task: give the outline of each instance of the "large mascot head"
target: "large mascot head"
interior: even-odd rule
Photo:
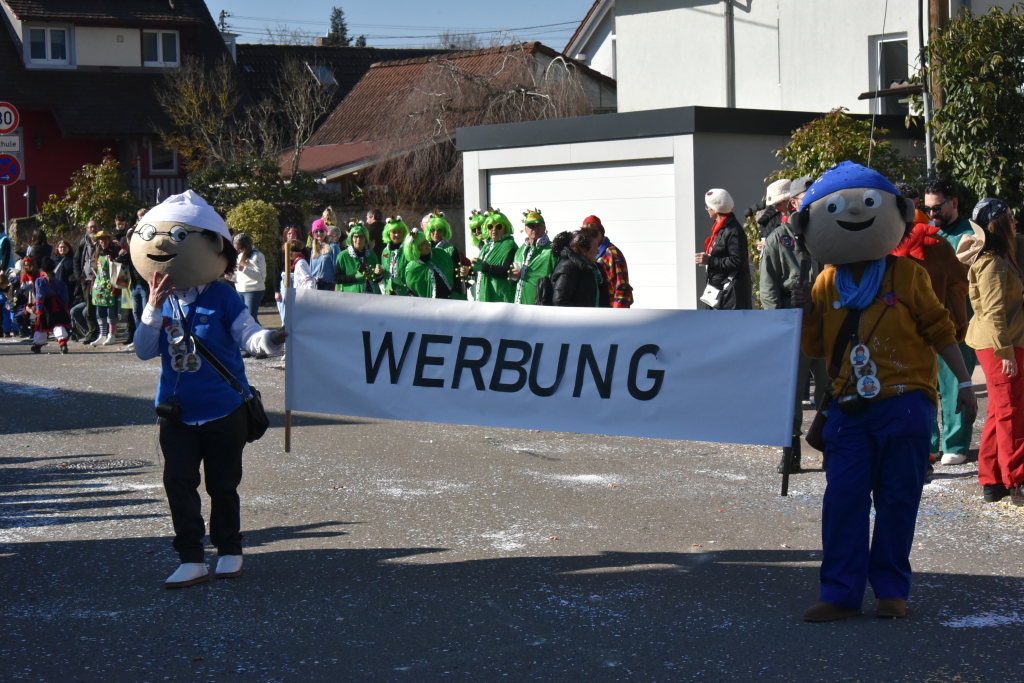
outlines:
[[[135,268],[149,282],[157,272],[170,277],[172,285],[181,291],[212,282],[234,266],[236,255],[232,246],[230,233],[223,219],[197,194],[190,190],[180,194],[171,196],[145,214],[130,234],[130,254]]]
[[[803,233],[807,249],[814,258],[820,262],[837,265],[878,260],[891,253],[903,239],[915,215],[913,204],[905,200],[890,181],[876,171],[852,162],[842,162],[827,171],[809,188],[804,196],[796,225],[797,231]]]

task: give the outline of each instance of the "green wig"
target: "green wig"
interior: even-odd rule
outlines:
[[[428,234],[438,230],[442,232],[443,238],[445,240],[450,240],[452,237],[452,232],[450,224],[444,217],[444,213],[435,209],[427,225]]]
[[[401,215],[394,218],[388,217],[383,230],[383,235],[386,242],[391,242],[390,236],[392,231],[397,229],[401,231],[401,237],[400,241],[405,239],[409,232],[408,226],[403,222]]]
[[[473,233],[473,229],[480,226],[481,232],[487,217],[486,214],[476,209],[472,209],[469,224],[471,235],[471,239],[473,246],[480,247],[481,240]]]
[[[421,255],[420,252],[420,245],[427,241],[426,236],[422,230],[418,229],[414,229],[405,239],[403,245],[403,253],[407,262],[411,263],[419,260]]]
[[[362,223],[354,224],[350,224],[348,236],[348,242],[351,247],[353,237],[357,235],[362,235],[366,243],[366,248],[368,248],[370,239],[367,231],[365,227]]]
[[[511,235],[513,229],[511,222],[506,215],[502,213],[497,209],[488,209],[488,213],[484,225],[484,230],[490,230],[491,226],[496,224],[504,227],[506,235]]]

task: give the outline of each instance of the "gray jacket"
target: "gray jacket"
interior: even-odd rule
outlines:
[[[762,308],[768,310],[791,308],[790,300],[793,289],[800,279],[802,262],[810,260],[809,279],[812,284],[821,270],[820,265],[805,251],[801,251],[797,246],[795,236],[787,224],[782,224],[766,238],[761,257],[759,291]]]

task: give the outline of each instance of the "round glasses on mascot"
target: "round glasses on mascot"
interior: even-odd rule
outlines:
[[[170,277],[175,288],[182,291],[214,281],[227,270],[228,264],[225,248],[226,241],[217,231],[186,225],[176,221],[147,222],[144,217],[140,226],[131,233],[130,251],[133,264],[147,282],[152,282],[155,272]]]
[[[806,199],[799,220],[805,236],[807,249],[814,258],[823,263],[846,264],[880,259],[890,253],[905,237],[908,222],[912,222],[915,214],[913,204],[893,193],[869,187],[842,188],[808,204]]]

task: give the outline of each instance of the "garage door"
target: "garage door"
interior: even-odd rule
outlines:
[[[540,208],[552,237],[561,231],[578,229],[586,216],[595,215],[600,218],[611,241],[621,249],[627,261],[636,308],[677,308],[677,280],[674,176],[671,159],[520,168],[488,171],[489,205],[502,211],[514,222],[516,242],[521,243],[524,238],[522,226],[523,213],[529,209]]]

